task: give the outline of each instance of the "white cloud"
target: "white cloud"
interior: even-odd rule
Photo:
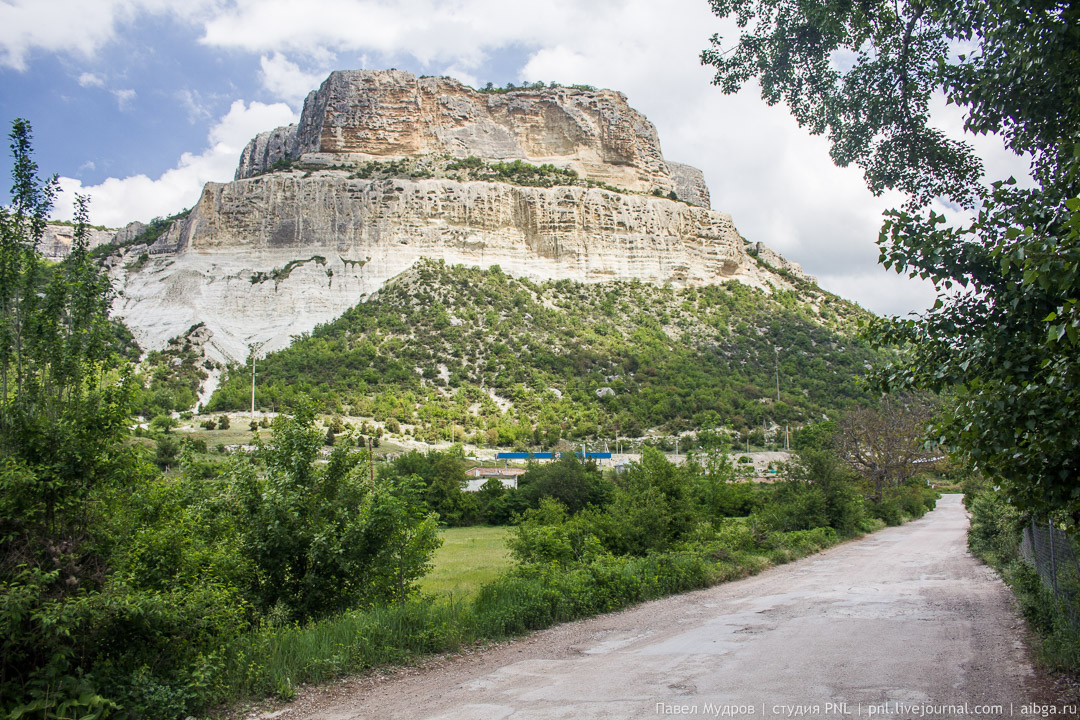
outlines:
[[[226,114],[209,131],[207,148],[200,154],[184,153],[176,166],[154,179],[141,175],[122,178],[110,178],[97,185],[85,186],[76,178],[60,177],[61,192],[54,215],[58,219],[71,219],[75,192],[90,195],[91,222],[116,228],[134,220],[146,221],[157,216],[168,216],[197,202],[204,184],[213,181],[222,182],[231,180],[241,152],[248,141],[258,132],[297,121],[297,115],[284,103],[266,104],[255,102],[247,104],[237,99]]]
[[[88,72],[84,72],[79,76],[78,81],[79,85],[85,88],[92,87],[104,87],[105,81],[100,75]]]
[[[118,108],[122,111],[129,109],[132,102],[136,96],[137,92],[133,89],[118,89],[110,91],[117,98]]]
[[[87,58],[91,57],[103,46],[116,38],[118,25],[132,21],[139,13],[168,14],[187,21],[195,20],[217,4],[217,0],[186,0],[181,3],[168,0],[24,0],[6,0],[0,3],[0,64],[21,71],[26,69],[29,53],[36,50],[76,55]]]
[[[260,75],[263,86],[276,97],[297,108],[301,108],[308,93],[317,88],[329,73],[329,69],[311,73],[304,73],[297,64],[290,61],[280,52],[275,52],[271,57],[263,55],[260,59],[261,71]]]

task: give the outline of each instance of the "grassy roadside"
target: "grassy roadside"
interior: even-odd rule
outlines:
[[[770,534],[747,545],[744,522],[734,521],[733,532],[741,538],[642,557],[605,556],[580,567],[510,568],[479,586],[454,579],[450,567],[464,567],[468,557],[479,558],[485,568],[467,572],[476,584],[500,562],[510,563],[498,548],[507,530],[496,528],[464,528],[446,531],[448,545],[425,584],[432,592],[399,605],[355,611],[300,627],[264,627],[240,640],[226,671],[218,677],[225,695],[238,704],[247,699],[270,696],[289,701],[301,685],[316,684],[383,666],[415,663],[427,655],[453,652],[471,644],[496,641],[565,622],[620,609],[642,602],[754,575],[776,565],[794,561],[863,534],[842,535],[829,528]],[[884,522],[873,520],[865,528],[868,533],[885,527]],[[219,716],[236,717],[235,704]]]
[[[972,553],[993,568],[1012,590],[1028,628],[1037,640],[1035,650],[1039,661],[1050,670],[1068,675],[1074,683],[1080,675],[1080,632],[1072,626],[1062,603],[1044,583],[1035,570],[1019,553],[1023,527],[1029,522],[999,494],[988,488],[976,487],[973,483],[965,493],[965,503],[972,515],[968,539]]]

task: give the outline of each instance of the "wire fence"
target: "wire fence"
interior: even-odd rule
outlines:
[[[1051,589],[1060,602],[1073,628],[1080,630],[1080,567],[1076,542],[1065,532],[1056,528],[1050,522],[1033,520],[1025,527],[1020,550],[1024,558],[1033,564],[1045,585]]]

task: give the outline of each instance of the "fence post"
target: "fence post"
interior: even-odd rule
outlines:
[[[1048,520],[1049,537],[1051,560],[1051,568],[1052,580],[1055,597],[1058,597],[1058,591],[1057,574],[1056,561],[1054,543],[1054,529],[1052,520]]]

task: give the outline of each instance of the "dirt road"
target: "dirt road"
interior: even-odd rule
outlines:
[[[993,572],[968,555],[965,536],[968,521],[958,495],[943,497],[937,510],[917,522],[887,530],[745,580],[642,605],[621,613],[572,623],[432,668],[383,680],[358,680],[347,686],[308,695],[291,707],[262,717],[349,720],[364,718],[466,718],[473,720],[544,718],[653,718],[686,715],[745,718],[876,718],[1037,717],[1047,710],[1029,705],[1044,702],[1021,640],[1021,626],[1011,606],[1009,593]]]

